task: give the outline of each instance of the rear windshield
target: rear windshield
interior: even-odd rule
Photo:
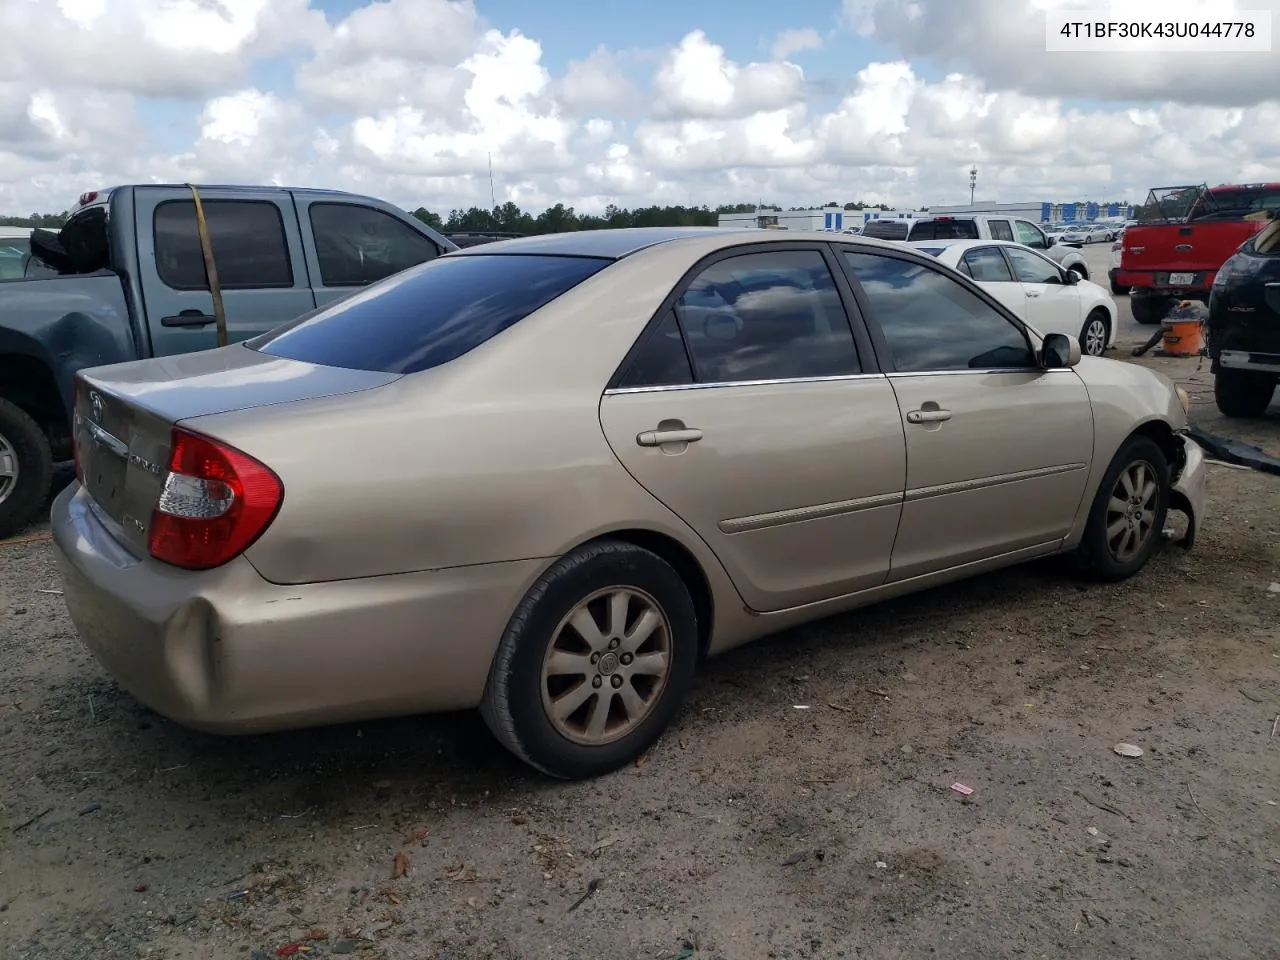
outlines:
[[[912,226],[909,239],[913,241],[922,241],[952,239],[980,239],[976,223],[971,220],[927,220],[915,222]]]
[[[442,256],[397,274],[343,300],[248,341],[246,345],[268,355],[315,364],[397,374],[410,374],[444,364],[474,349],[612,263],[602,258],[537,255],[493,255]]]
[[[902,240],[907,238],[908,230],[906,223],[871,221],[865,225],[862,231],[863,236],[879,239],[896,240]]]

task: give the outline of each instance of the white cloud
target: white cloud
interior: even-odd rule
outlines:
[[[774,41],[771,48],[771,57],[776,60],[785,60],[797,53],[821,49],[823,45],[823,40],[820,34],[813,28],[789,29],[779,32]]]
[[[634,85],[625,73],[616,54],[601,46],[584,59],[570,61],[565,76],[556,83],[555,93],[559,103],[570,112],[581,114],[609,112],[615,115],[627,114],[636,106],[639,95]]]
[[[752,63],[741,66],[728,59],[723,48],[711,42],[703,31],[696,30],[686,35],[667,55],[654,77],[653,83],[656,96],[655,112],[660,116],[676,118],[744,118],[756,113],[781,109],[800,101],[804,95],[804,75],[797,65],[782,62]]]
[[[969,164],[978,164],[980,194],[1008,200],[1141,197],[1152,183],[1275,179],[1280,165],[1280,96],[1275,58],[1107,57],[1103,69],[1087,58],[1045,55],[1042,13],[1049,0],[843,0],[845,34],[826,41],[829,73],[815,82],[787,58],[824,43],[814,30],[779,33],[769,62],[751,63],[716,42],[714,30],[690,32],[655,50],[586,47],[549,66],[539,37],[487,20],[484,0],[365,0],[346,16],[329,20],[308,0],[0,0],[0,213],[61,209],[83,190],[123,182],[205,180],[290,183],[357,190],[409,206],[441,210],[489,203],[489,157],[497,196],[536,210],[559,201],[581,210],[669,203],[866,201],[926,205],[965,199]],[[857,29],[871,30],[890,53],[874,64],[852,60],[839,49]],[[1243,6],[1276,8],[1280,0],[1247,0]],[[271,90],[263,77],[294,79]]]

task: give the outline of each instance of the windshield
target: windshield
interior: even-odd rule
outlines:
[[[539,255],[482,255],[442,256],[394,275],[336,303],[304,316],[247,342],[248,347],[269,355],[315,364],[397,374],[415,373],[446,363],[474,349],[612,263],[604,258]]]

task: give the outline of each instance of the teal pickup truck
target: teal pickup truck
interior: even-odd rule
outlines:
[[[137,185],[84,193],[60,232],[34,230],[20,274],[0,273],[0,539],[12,535],[37,517],[46,502],[55,463],[71,459],[72,376],[82,368],[217,347],[221,326],[227,342],[242,341],[406,268],[457,249],[455,244],[407,213],[383,201],[341,192],[280,187]],[[219,324],[205,254],[212,257],[224,318]],[[202,211],[205,229],[198,228],[197,207]]]

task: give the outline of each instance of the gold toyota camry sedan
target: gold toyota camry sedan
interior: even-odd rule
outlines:
[[[1185,434],[1187,397],[1162,376],[1134,365],[1084,356],[1072,337],[1037,334],[971,281],[928,255],[888,243],[843,235],[644,228],[523,238],[460,250],[399,274],[253,340],[206,352],[85,370],[76,380],[77,481],[55,501],[52,520],[68,607],[85,645],[125,688],[158,712],[203,731],[251,732],[407,713],[479,707],[497,739],[530,764],[558,778],[597,776],[640,755],[673,719],[702,659],[781,628],[1029,559],[1070,552],[1095,576],[1115,580],[1139,572],[1159,543],[1169,508],[1188,514],[1188,547],[1204,506],[1204,458]]]

